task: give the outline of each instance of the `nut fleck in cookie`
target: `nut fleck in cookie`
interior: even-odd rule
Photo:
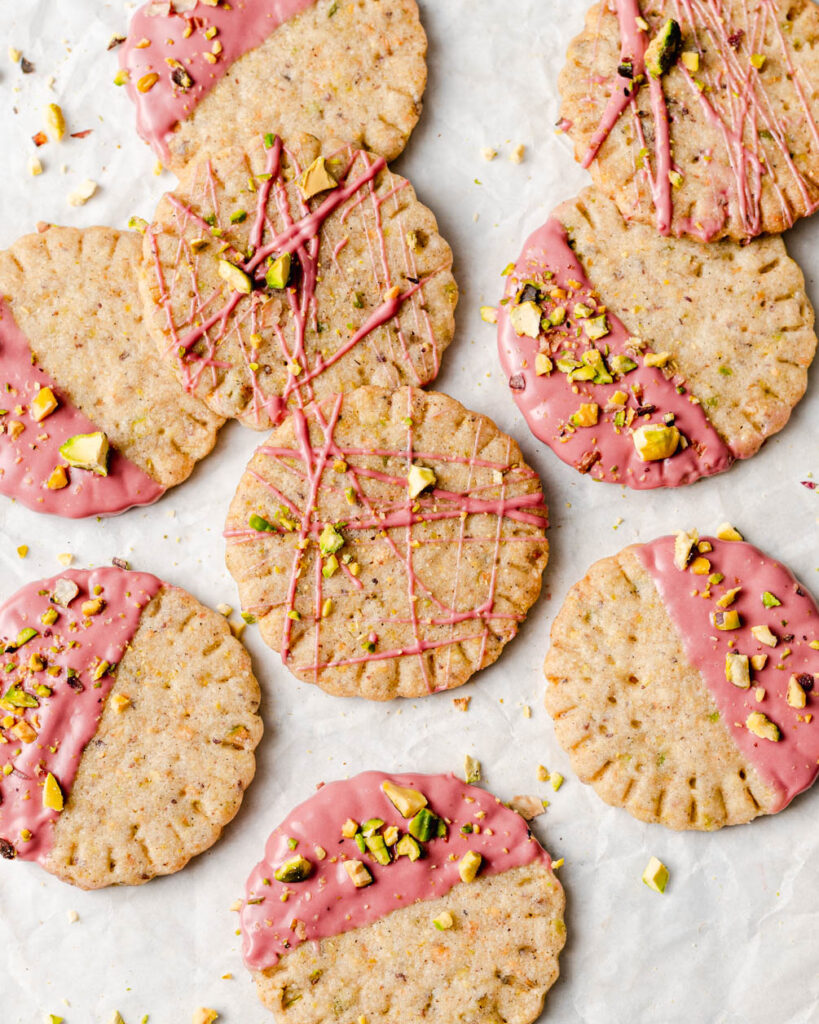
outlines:
[[[584,30],[572,43],[558,83],[563,100],[561,126],[573,139],[577,159],[589,167],[597,185],[618,204],[625,218],[655,225],[661,234],[688,235],[706,241],[723,237],[745,239],[766,232],[780,232],[819,207],[819,103],[815,86],[819,73],[815,43],[819,33],[819,10],[811,0],[602,0],[589,9]]]
[[[608,803],[625,808],[637,818],[679,829],[711,830],[782,810],[815,780],[819,767],[819,722],[813,706],[819,682],[819,608],[787,569],[745,542],[727,523],[718,537],[699,540],[696,533],[683,533],[626,549],[593,565],[584,579],[573,587],[551,630],[552,645],[544,663],[547,682],[546,706],[554,720],[557,739],[570,754],[575,771]]]
[[[263,124],[286,134],[306,129],[321,138],[340,137],[391,160],[401,153],[419,117],[426,80],[426,39],[415,0],[246,0],[239,2],[173,0],[147,3],[136,11],[120,54],[120,70],[115,80],[125,86],[136,106],[138,132],[164,162],[178,172],[186,163],[233,145],[250,144]]]
[[[782,429],[807,386],[807,370],[815,354],[814,313],[805,292],[803,276],[778,237],[759,238],[743,246],[727,239],[707,246],[688,239],[663,239],[649,226],[625,222],[614,203],[592,188],[559,206],[547,222],[529,237],[516,264],[510,270],[498,317],[499,354],[512,394],[533,432],[565,462],[597,479],[642,489],[686,484],[727,469],[735,459],[750,458],[769,436]]]
[[[391,775],[368,771],[351,779],[326,785],[289,815],[268,839],[264,858],[251,873],[241,917],[244,959],[256,982],[260,998],[278,1022],[293,1024],[329,1024],[340,1019],[389,1024],[399,1019],[437,1024],[467,1024],[478,1020],[525,1024],[539,1018],[546,992],[558,978],[558,958],[565,941],[564,894],[548,855],[532,836],[524,819],[485,791],[443,775]]]
[[[238,583],[243,609],[258,619],[263,637],[294,675],[335,695],[386,699],[421,695],[460,686],[475,672],[495,661],[538,596],[548,555],[547,512],[537,474],[524,463],[518,445],[491,422],[444,395],[407,388],[393,392],[369,386],[293,412],[253,455],[230,507],[226,527],[228,569]]]
[[[301,135],[288,142],[267,134],[250,151],[234,148],[187,169],[176,192],[165,196],[146,235],[142,290],[156,339],[187,390],[205,400],[219,415],[236,417],[259,430],[277,423],[288,407],[361,385],[426,384],[438,374],[441,354],[453,337],[457,288],[450,272],[452,253],[438,233],[434,215],[417,201],[410,183],[387,170],[383,159],[341,143],[322,148],[313,136]]]
[[[223,619],[186,593],[148,574],[107,568],[65,572],[62,576],[26,585],[0,607],[0,635],[5,653],[5,676],[0,704],[0,856],[36,861],[61,879],[87,889],[116,884],[137,884],[181,869],[191,857],[210,847],[236,813],[255,769],[254,751],[263,730],[258,716],[259,691],[248,656]]]
[[[0,491],[35,510],[73,518],[114,513],[157,500],[166,489],[185,481],[198,461],[210,452],[223,421],[193,396],[185,394],[168,368],[157,362],[154,343],[144,325],[135,274],[141,258],[142,241],[138,234],[100,227],[83,230],[51,226],[41,233],[22,237],[0,256],[0,384],[3,388],[0,415]]]

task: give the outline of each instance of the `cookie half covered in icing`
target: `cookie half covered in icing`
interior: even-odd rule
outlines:
[[[238,583],[243,609],[258,620],[263,638],[295,676],[337,695],[384,699],[421,696],[465,684],[472,674],[496,660],[538,596],[547,559],[547,511],[537,474],[524,463],[519,446],[489,421],[445,395],[408,388],[390,391],[369,386],[296,410],[259,446],[240,482],[226,522],[227,567]]]
[[[244,961],[253,974],[261,1000],[281,1023],[328,1024],[341,1019],[388,1023],[399,1019],[444,1024],[481,1020],[502,1020],[511,1024],[528,1024],[539,1017],[546,993],[558,978],[558,958],[565,941],[564,894],[548,855],[531,834],[525,820],[486,791],[463,783],[450,775],[388,775],[373,771],[326,785],[291,813],[269,837],[263,858],[250,874],[241,919]]]
[[[452,251],[438,233],[434,215],[418,201],[409,182],[389,172],[383,159],[344,144],[321,145],[313,136],[300,135],[288,141],[270,134],[258,137],[250,150],[235,148],[186,169],[177,191],[164,197],[146,234],[142,286],[149,319],[163,358],[170,363],[187,390],[201,398],[219,415],[239,418],[249,426],[264,430],[279,421],[288,408],[365,384],[394,387],[426,384],[437,376],[442,353],[453,337],[457,288],[451,274]]]
[[[654,226],[661,234],[686,235],[705,241],[726,237],[743,240],[767,232],[780,232],[819,207],[819,58],[814,44],[819,32],[819,11],[812,0],[601,0],[589,9],[584,30],[572,43],[558,83],[563,100],[561,125],[574,142],[576,158],[591,171],[597,185],[618,204],[625,218]]]
[[[144,324],[136,277],[143,242],[138,234],[100,227],[83,230],[51,226],[42,233],[24,236],[0,256],[0,492],[35,510],[73,518],[118,513],[133,506],[149,504],[188,477],[197,462],[211,451],[223,420],[179,386],[170,370],[157,362],[154,343]]]
[[[400,155],[418,119],[426,81],[426,39],[415,0],[233,0],[166,0],[145,3],[134,13],[121,54],[117,84],[124,84],[136,107],[138,132],[166,164],[178,172],[188,162],[232,145],[252,142],[263,124],[286,134],[305,129],[322,138],[341,137],[391,160]]]
[[[114,884],[140,884],[157,875],[173,873],[214,843],[237,811],[255,769],[254,751],[263,730],[258,716],[259,691],[247,654],[222,617],[206,608],[186,592],[145,573],[107,568],[65,572],[62,576],[29,584],[0,606],[0,630],[4,651],[4,678],[0,703],[0,854],[7,859],[34,860],[61,879],[88,890]]]
[[[552,645],[544,663],[547,680],[546,707],[554,719],[557,739],[570,754],[575,771],[608,803],[626,808],[634,817],[680,829],[712,830],[780,811],[815,781],[819,767],[819,724],[815,704],[819,690],[819,608],[808,593],[786,568],[745,542],[730,528],[719,531],[730,541],[684,533],[628,548],[593,565],[585,578],[573,587],[551,630]]]
[[[527,239],[521,256],[508,273],[505,295],[498,312],[498,352],[513,396],[534,434],[565,462],[596,479],[642,489],[686,484],[728,469],[735,460],[753,456],[768,437],[782,429],[807,386],[807,372],[815,354],[814,311],[806,295],[803,276],[778,237],[759,238],[744,246],[728,240],[706,246],[688,239],[663,239],[650,227],[624,221],[615,204],[593,188],[558,206],[547,222]]]

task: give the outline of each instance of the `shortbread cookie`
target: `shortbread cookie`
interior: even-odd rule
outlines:
[[[782,429],[807,386],[807,370],[815,354],[814,312],[805,292],[803,276],[778,237],[759,238],[742,247],[729,239],[707,246],[687,239],[662,239],[651,227],[625,222],[614,204],[595,189],[589,189],[557,208],[547,223],[531,235],[507,280],[505,298],[499,309],[499,352],[512,394],[533,432],[564,461],[596,479],[642,488],[681,485],[727,469],[735,459],[751,457],[769,436]]]
[[[552,645],[545,662],[547,708],[554,719],[557,739],[570,755],[574,769],[607,803],[625,808],[637,818],[679,829],[713,830],[781,810],[814,781],[819,770],[819,722],[813,706],[819,686],[819,609],[805,590],[784,567],[741,540],[728,526],[719,533],[737,540],[702,539],[685,533],[630,547],[593,565],[585,578],[573,587],[551,630]]]
[[[547,854],[530,833],[525,820],[488,793],[449,776],[365,773],[346,781],[330,783],[294,810],[268,839],[263,859],[249,876],[241,920],[244,960],[253,974],[261,1000],[280,1024],[333,1024],[340,1019],[374,1024],[424,1020],[434,1024],[471,1024],[477,1020],[527,1024],[539,1017],[546,993],[558,977],[558,958],[565,941],[564,894]]]
[[[214,154],[228,146],[250,144],[263,125],[287,135],[302,129],[323,138],[342,138],[391,160],[401,153],[419,117],[426,80],[426,39],[415,0],[247,0],[242,4],[189,0],[144,3],[134,14],[120,56],[119,80],[136,104],[138,133],[177,174],[190,160]]]
[[[426,384],[437,375],[441,355],[453,336],[457,288],[450,272],[452,255],[430,211],[418,202],[410,183],[387,170],[383,159],[343,144],[331,144],[323,151],[314,136],[301,135],[284,144],[278,136],[265,135],[247,152],[237,147],[187,169],[176,192],[165,196],[145,237],[143,293],[156,340],[187,390],[202,398],[219,415],[237,417],[250,426],[264,430],[279,421],[289,405],[303,406],[315,398],[370,383],[391,387]]]
[[[383,699],[418,696],[464,684],[473,673],[495,661],[538,596],[547,559],[547,512],[537,474],[524,463],[518,445],[486,418],[467,410],[446,395],[406,388],[393,392],[369,386],[293,412],[253,455],[230,507],[226,527],[228,569],[237,581],[244,611],[258,619],[262,635],[294,675],[335,695]]]
[[[780,232],[819,207],[819,51],[819,8],[809,0],[601,0],[589,10],[584,31],[572,42],[558,83],[563,100],[561,125],[574,141],[576,158],[590,169],[597,185],[619,205],[624,217],[655,226],[662,234],[687,235],[706,241],[726,237],[745,239],[767,232]]]
[[[246,651],[232,635],[224,618],[204,607],[189,594],[147,574],[106,568],[71,572],[25,586],[0,608],[0,633],[5,651],[0,754],[0,855],[35,861],[63,880],[89,890],[113,884],[140,884],[157,875],[177,872],[193,856],[210,847],[236,813],[255,769],[254,751],[263,730],[258,716],[259,690]]]
[[[0,383],[5,387],[0,414],[0,491],[35,510],[70,517],[110,514],[155,501],[166,489],[185,481],[198,461],[212,450],[222,420],[195,397],[185,394],[168,368],[158,363],[153,342],[143,322],[135,271],[141,259],[141,239],[138,234],[101,227],[84,230],[51,226],[41,233],[22,237],[0,256]]]

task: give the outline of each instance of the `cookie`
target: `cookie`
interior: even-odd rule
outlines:
[[[138,132],[164,162],[178,173],[191,160],[215,154],[230,145],[251,145],[263,124],[287,136],[301,129],[324,139],[339,137],[391,160],[400,155],[418,119],[426,81],[426,39],[415,0],[249,0],[244,3],[172,2],[146,3],[134,13],[121,53],[119,75],[136,107]]]
[[[255,769],[254,751],[263,728],[256,715],[260,692],[246,651],[232,636],[224,618],[201,605],[191,595],[148,574],[106,568],[73,572],[25,586],[0,607],[0,631],[6,656],[0,726],[0,855],[34,861],[63,880],[88,890],[114,884],[139,885],[155,876],[179,871],[192,857],[210,847],[237,812]]]
[[[683,533],[628,548],[593,565],[584,579],[573,587],[553,624],[545,668],[547,680],[546,707],[554,719],[557,740],[569,752],[575,772],[609,804],[624,808],[639,819],[679,829],[712,830],[780,811],[816,779],[819,761],[819,725],[814,706],[819,684],[819,608],[787,569],[746,542]],[[740,536],[729,527],[722,536]]]
[[[288,408],[366,383],[390,387],[425,384],[437,376],[441,354],[453,337],[457,288],[451,274],[452,252],[438,233],[434,215],[417,201],[410,183],[387,170],[383,159],[343,144],[330,144],[323,150],[315,137],[302,135],[286,142],[268,133],[247,152],[235,147],[187,169],[177,190],[160,201],[154,223],[146,233],[142,290],[155,339],[187,390],[201,398],[219,415],[239,418],[249,426],[264,430],[279,421]]]
[[[547,854],[530,833],[525,820],[487,792],[444,775],[388,775],[373,771],[326,785],[291,813],[268,839],[264,857],[250,875],[240,919],[245,963],[253,974],[261,1000],[279,1022],[291,1024],[330,1024],[340,1019],[391,1023],[397,1019],[442,1024],[491,1020],[525,1024],[539,1017],[546,993],[558,978],[558,958],[565,941],[564,894]]]
[[[782,429],[807,386],[807,370],[817,349],[813,309],[806,295],[803,276],[778,237],[759,238],[743,246],[727,239],[707,246],[688,239],[664,239],[646,225],[625,222],[614,203],[592,188],[559,206],[545,224],[530,236],[508,278],[498,317],[499,354],[512,394],[534,434],[565,462],[594,478],[639,489],[686,484],[729,468],[734,460],[752,457],[768,437]]]
[[[185,394],[168,368],[157,362],[154,344],[144,325],[135,272],[141,258],[142,240],[138,234],[100,227],[83,230],[51,226],[43,232],[22,237],[0,256],[0,381],[5,388],[0,416],[0,491],[35,510],[70,517],[112,514],[157,500],[165,490],[186,480],[197,462],[211,451],[223,421],[193,396]]]
[[[642,0],[601,0],[588,11],[584,31],[571,43],[560,79],[562,126],[574,142],[576,158],[590,170],[597,186],[617,203],[626,219],[654,225],[661,234],[686,235],[706,241],[727,237],[739,240],[784,230],[819,207],[819,99],[814,85],[819,77],[819,11],[811,0]]]
[[[538,596],[548,555],[547,511],[537,474],[524,463],[518,446],[488,419],[467,410],[446,395],[406,388],[393,392],[369,386],[295,411],[256,451],[240,482],[226,521],[227,565],[238,585],[243,609],[258,620],[262,637],[294,675],[335,695],[384,700],[399,696],[414,697],[460,686],[475,672],[495,661]]]

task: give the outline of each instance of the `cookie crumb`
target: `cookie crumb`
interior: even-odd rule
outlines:
[[[537,769],[537,777],[538,781],[545,782],[550,780],[550,774],[547,768],[543,765],[539,765]]]
[[[203,1007],[201,1007],[194,1011],[192,1020],[192,1024],[212,1024],[217,1020],[219,1016],[217,1012],[211,1009]]]
[[[470,784],[478,783],[481,779],[481,762],[467,754],[465,758],[464,769],[465,781]]]
[[[69,567],[72,563],[74,558],[73,554],[66,552],[57,555],[57,560],[59,564],[65,567]]]
[[[521,164],[524,160],[526,149],[525,145],[521,144],[517,144],[512,150],[509,158],[512,163],[517,164]]]
[[[69,205],[75,207],[83,206],[87,201],[93,197],[98,188],[97,183],[91,179],[87,179],[82,182],[68,195],[67,200]]]
[[[472,698],[470,697],[463,697],[459,698],[453,698],[453,704],[456,709],[462,712],[467,712]]]
[[[79,919],[79,913],[75,910],[69,910],[67,913],[69,923],[76,923]]]
[[[30,156],[28,163],[28,169],[31,176],[40,176],[43,172],[43,166],[41,161],[35,156]]]
[[[221,603],[217,605],[217,610],[222,616],[228,617],[232,614],[233,610],[232,606],[225,603]]]
[[[493,161],[497,157],[498,153],[496,149],[492,147],[483,147],[481,150],[481,155],[483,159],[489,162]]]

